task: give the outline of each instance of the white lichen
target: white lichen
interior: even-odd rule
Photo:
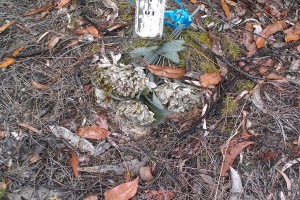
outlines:
[[[183,112],[189,110],[195,105],[200,104],[200,97],[199,92],[195,89],[194,89],[187,85],[175,83],[173,83],[169,81],[164,81],[166,82],[160,85],[156,88],[154,90],[157,96],[161,101],[162,104],[166,106],[168,110],[178,113]]]
[[[112,94],[116,96],[127,98],[131,98],[135,97],[138,93],[147,87],[151,85],[148,80],[144,71],[144,67],[135,67],[131,65],[118,64],[119,59],[122,58],[120,54],[114,56],[111,52],[111,56],[114,63],[110,63],[109,59],[104,56],[99,65],[100,71],[100,79],[103,80],[105,85],[109,85],[112,89]]]
[[[148,107],[140,102],[131,100],[127,100],[129,101],[121,101],[118,105],[116,114],[121,117],[125,118],[130,123],[142,125],[148,125],[155,121],[154,114],[154,113],[149,110]]]

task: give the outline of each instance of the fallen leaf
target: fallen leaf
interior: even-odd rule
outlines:
[[[265,76],[266,79],[277,80],[281,80],[285,77],[284,76],[277,74],[273,72],[270,73],[266,75]]]
[[[175,197],[175,193],[174,191],[160,190],[146,190],[145,192],[148,199],[157,200],[173,200]]]
[[[298,41],[300,38],[300,20],[298,20],[295,25],[295,26],[284,31],[285,35],[286,33],[285,39],[286,43],[294,41]]]
[[[300,109],[300,94],[298,97],[298,106]]]
[[[58,138],[62,137],[63,138],[76,150],[78,149],[88,153],[92,155],[95,153],[95,149],[94,147],[89,141],[85,139],[80,137],[66,128],[61,126],[53,125],[48,127],[50,128],[50,129],[54,135]]]
[[[0,27],[0,34],[6,30],[8,28],[16,22],[14,21],[8,21],[7,23]]]
[[[100,36],[98,31],[97,28],[96,28],[93,26],[87,26],[86,28],[91,35],[97,38],[102,38],[102,36]]]
[[[139,172],[141,179],[147,182],[150,182],[154,180],[154,176],[152,174],[152,168],[149,166],[145,167],[141,167]]]
[[[201,75],[200,76],[200,84],[204,87],[214,86],[218,84],[222,79],[222,78],[219,72],[208,72],[210,73],[205,73]]]
[[[41,84],[33,80],[32,81],[32,86],[34,86],[35,88],[42,89],[46,89],[50,87],[47,85]]]
[[[80,35],[84,35],[89,33],[90,32],[86,29],[79,28],[79,29],[74,30],[74,33]]]
[[[109,190],[104,193],[105,200],[128,200],[134,197],[137,191],[138,187],[138,176],[136,179],[130,182],[124,183],[117,186]]]
[[[273,23],[266,26],[259,34],[262,37],[256,36],[255,39],[256,45],[258,48],[262,48],[266,45],[267,41],[264,39],[271,35],[277,32],[286,28],[287,27],[287,23],[284,21],[277,21]]]
[[[108,126],[107,117],[105,113],[102,113],[98,115],[96,119],[95,123],[99,128],[103,128],[107,130],[108,130]]]
[[[227,19],[230,19],[230,12],[229,7],[225,0],[221,0],[221,6],[224,11],[225,15]]]
[[[41,7],[37,9],[24,14],[23,16],[29,16],[37,14],[45,11],[51,8],[53,3],[53,0],[50,0],[46,5]]]
[[[97,195],[93,195],[89,196],[83,199],[86,200],[98,200],[98,199]]]
[[[281,170],[277,169],[277,170],[283,177],[286,183],[288,192],[288,196],[291,197],[292,186],[290,178],[283,172]]]
[[[25,33],[29,34],[31,32],[30,29],[29,29],[25,26],[19,23],[15,23],[15,26],[21,30]]]
[[[244,132],[235,136],[227,143],[227,142],[223,145],[220,148],[223,155],[223,161],[220,172],[220,175],[224,177],[225,176],[227,176],[227,171],[229,170],[236,158],[240,153],[240,152],[248,146],[255,143],[256,142],[250,141],[248,140],[250,136],[245,130]]]
[[[30,125],[23,123],[18,123],[18,125],[22,127],[30,130],[31,131],[36,133],[40,135],[42,134],[42,131],[39,130]]]
[[[12,55],[15,56],[16,56],[25,48],[22,46],[20,47],[13,52]]]
[[[109,136],[110,132],[107,130],[106,129],[95,126],[85,126],[87,127],[78,128],[77,130],[77,134],[82,137],[90,139],[99,140],[103,140],[107,138]]]
[[[246,31],[244,31],[243,36],[243,44],[246,48],[248,50],[247,57],[249,57],[253,55],[255,54],[253,53],[255,53],[257,49],[256,45],[254,41],[253,30],[253,25],[250,23],[246,23],[245,28]]]
[[[6,58],[5,60],[0,63],[0,68],[5,68],[9,66],[15,62],[17,60],[14,58]]]
[[[184,76],[185,74],[185,69],[183,68],[177,68],[165,66],[155,65],[149,65],[146,67],[150,70],[149,71],[158,76],[161,76],[169,78],[180,78]]]
[[[0,139],[5,138],[6,134],[6,132],[5,131],[1,131],[0,129]]]
[[[243,189],[242,182],[240,176],[236,170],[231,167],[230,166],[231,177],[232,183],[231,190],[230,194],[231,193],[229,200],[238,200],[240,197],[242,193]]]
[[[195,4],[198,3],[198,0],[190,0],[191,2]]]
[[[49,50],[53,49],[60,40],[61,38],[59,36],[55,35],[51,37],[48,44],[48,48]]]
[[[54,8],[59,9],[60,9],[64,6],[70,2],[72,1],[70,0],[61,0],[56,4],[58,5]]]
[[[33,154],[29,161],[30,164],[35,163],[39,160],[41,159],[40,154],[38,153],[34,153],[36,154]]]
[[[70,151],[71,157],[69,161],[69,163],[71,166],[75,175],[75,177],[79,177],[79,172],[78,168],[79,166],[78,157],[76,153],[72,151]]]

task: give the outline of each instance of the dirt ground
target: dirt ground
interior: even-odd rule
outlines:
[[[299,19],[300,2],[295,0],[288,3],[284,1],[236,1],[237,7],[229,3],[232,18],[238,18],[243,21],[234,25],[226,19],[220,1],[182,1],[185,7],[191,12],[202,2],[208,10],[195,16],[194,21],[198,28],[192,27],[181,33],[190,52],[188,59],[180,57],[185,63],[184,67],[191,65],[194,72],[203,73],[216,69],[222,72],[222,81],[213,88],[198,87],[202,93],[201,100],[203,105],[207,105],[206,114],[201,117],[202,108],[194,108],[182,114],[169,115],[162,124],[151,126],[136,126],[133,131],[115,118],[115,111],[101,107],[96,100],[94,89],[99,59],[94,62],[95,57],[105,55],[110,59],[110,52],[122,54],[121,62],[130,62],[129,51],[144,44],[134,33],[134,7],[125,0],[115,1],[118,8],[117,12],[104,5],[102,1],[73,1],[59,10],[51,6],[43,12],[28,16],[23,15],[47,4],[47,0],[0,0],[0,27],[9,21],[16,22],[0,34],[0,63],[10,56],[18,47],[25,47],[15,58],[15,62],[0,71],[0,198],[5,199],[84,199],[91,195],[97,195],[99,199],[104,199],[104,192],[114,187],[138,176],[141,167],[151,166],[153,179],[149,181],[139,179],[138,190],[133,199],[244,199],[300,199],[300,71],[299,40],[286,43],[283,30],[270,35],[270,41],[264,48],[256,49],[254,54],[247,57],[248,50],[243,43],[246,22],[257,21],[264,28],[275,20],[280,21],[281,17],[290,22],[287,26],[292,27]],[[112,134],[102,142],[90,141],[94,146],[104,147],[98,155],[92,156],[75,148],[65,139],[57,136],[51,131],[50,126],[64,127],[74,133],[80,127],[97,124],[98,116],[106,116],[108,129]],[[237,171],[242,183],[242,189],[235,198],[232,189],[232,175],[221,176],[220,171],[224,159],[220,148],[236,135],[247,132],[247,138],[240,138],[241,142],[248,140],[253,143],[240,151],[232,166]],[[193,40],[191,36],[205,32],[208,36],[198,40],[213,48],[220,41],[223,60],[211,52],[204,49]],[[75,33],[80,26],[85,27],[89,25],[98,26],[100,37]],[[78,157],[80,176],[76,177],[70,164],[71,154],[75,152]],[[218,64],[206,67],[201,54]],[[176,4],[169,1],[167,9],[176,8]],[[223,30],[219,27],[231,24],[231,28]],[[58,43],[51,47],[54,38],[59,39]],[[277,15],[271,12],[276,9],[281,13]],[[288,10],[286,16],[281,16],[284,10]],[[239,7],[246,12],[239,14]],[[266,68],[268,74],[261,72]],[[140,132],[138,136],[131,132]],[[208,25],[214,21],[213,27]],[[200,17],[207,14],[207,18]]]

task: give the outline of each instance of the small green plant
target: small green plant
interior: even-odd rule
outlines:
[[[247,81],[239,81],[236,85],[236,86],[239,91],[243,91],[245,90],[249,91],[253,89],[255,86],[255,84],[249,80],[245,80]]]
[[[232,59],[236,59],[241,56],[241,54],[240,47],[233,41],[227,37],[225,37],[224,42],[226,50],[228,53],[228,57]]]
[[[200,67],[202,71],[207,73],[210,72],[217,72],[221,70],[212,62],[210,61],[204,61],[200,63]]]
[[[222,116],[231,115],[233,115],[237,107],[237,104],[234,97],[227,96],[224,101],[221,111]]]

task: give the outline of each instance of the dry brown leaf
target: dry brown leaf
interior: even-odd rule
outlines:
[[[64,6],[70,2],[72,1],[70,0],[60,0],[55,8],[58,9],[60,9]]]
[[[240,152],[248,146],[255,143],[256,142],[250,141],[248,140],[250,136],[247,132],[248,131],[244,131],[242,134],[239,134],[234,137],[227,143],[227,142],[223,145],[220,148],[223,155],[223,163],[220,171],[220,175],[224,177],[225,176],[227,176],[227,171],[229,170],[236,158],[240,153]]]
[[[248,50],[247,57],[249,57],[253,55],[255,54],[253,53],[255,53],[257,49],[256,45],[254,41],[253,30],[253,24],[249,23],[246,23],[245,28],[246,31],[244,31],[243,36],[243,44],[246,48]]]
[[[89,33],[90,32],[86,29],[79,28],[79,29],[74,30],[74,33],[80,35],[84,35]]]
[[[83,199],[86,200],[98,200],[98,199],[97,195],[93,195],[89,196]]]
[[[152,174],[152,168],[148,166],[146,167],[141,167],[139,172],[140,174],[141,179],[147,182],[150,182],[154,180],[154,176]]]
[[[295,25],[295,26],[284,31],[286,35],[285,37],[285,41],[288,43],[289,42],[296,41],[300,40],[300,20],[298,20]]]
[[[15,62],[17,60],[14,58],[6,58],[5,60],[0,63],[0,68],[5,68],[9,66]]]
[[[204,87],[214,86],[218,84],[222,79],[222,78],[219,72],[211,72],[207,73],[200,75],[200,84]]]
[[[30,125],[23,123],[18,123],[19,126],[30,130],[31,131],[36,133],[40,135],[42,134],[42,131],[39,130]]]
[[[175,193],[174,191],[160,190],[146,190],[145,192],[148,199],[157,200],[173,200],[175,197]]]
[[[41,159],[40,154],[38,153],[34,153],[36,154],[33,154],[29,161],[30,164],[35,163],[39,160]]]
[[[21,30],[25,33],[29,34],[31,32],[30,29],[29,29],[25,26],[19,23],[15,23],[15,26]]]
[[[109,190],[104,193],[105,200],[128,200],[135,196],[136,193],[138,188],[138,176],[136,179],[130,182],[124,183],[117,186]]]
[[[6,132],[5,131],[1,131],[0,129],[0,139],[5,138],[6,134]]]
[[[255,38],[256,46],[259,48],[264,48],[267,42],[264,38],[266,38],[271,35],[277,32],[286,28],[287,27],[287,23],[284,21],[277,21],[273,23],[266,26],[259,34],[262,37],[256,36]]]
[[[107,138],[110,134],[111,133],[107,130],[103,128],[100,128],[96,126],[85,126],[87,127],[78,128],[77,130],[77,134],[82,137],[85,138],[97,140],[103,140]]]
[[[95,123],[99,128],[103,128],[107,130],[108,130],[108,126],[107,117],[105,113],[102,113],[98,115],[96,119]]]
[[[70,151],[71,157],[69,161],[69,165],[70,164],[73,170],[75,177],[79,177],[79,172],[78,168],[79,166],[78,157],[76,153],[70,150],[69,153]]]
[[[12,55],[15,56],[16,56],[25,48],[22,46],[20,47],[13,52]]]
[[[228,5],[225,0],[221,0],[221,6],[224,11],[225,15],[227,19],[230,19],[230,10]]]
[[[198,3],[198,0],[190,0],[191,2],[195,4]]]
[[[149,70],[150,71],[154,74],[158,76],[161,76],[169,78],[180,78],[184,76],[185,74],[186,73],[184,68],[177,68],[165,66],[155,65],[149,65],[147,66]]]
[[[2,33],[3,32],[13,24],[16,22],[14,21],[10,21],[8,22],[2,26],[0,28],[0,33]]]
[[[55,35],[51,37],[48,44],[48,48],[49,50],[53,49],[60,40],[61,38],[59,36]]]
[[[47,85],[41,84],[33,80],[32,81],[32,86],[36,87],[34,88],[43,89],[47,89],[50,87]]]
[[[98,31],[97,28],[96,28],[93,26],[87,26],[86,28],[90,34],[94,37],[98,38],[102,38],[102,36],[100,36]]]
[[[34,10],[24,14],[23,16],[31,16],[45,11],[51,8],[53,3],[53,0],[50,0],[46,5]]]
[[[300,109],[300,94],[298,97],[298,106]]]
[[[266,75],[265,76],[266,79],[277,80],[281,80],[285,77],[284,76],[277,74],[273,72],[270,73]]]

